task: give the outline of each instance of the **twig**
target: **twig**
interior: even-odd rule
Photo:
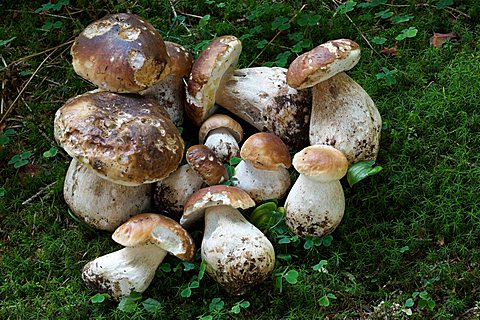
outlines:
[[[42,188],[36,193],[32,196],[26,200],[22,202],[22,205],[25,205],[31,202],[41,195],[44,192],[50,188],[58,182],[56,180],[48,185]]]
[[[279,30],[274,36],[259,53],[250,63],[247,67],[251,67],[256,60],[263,54],[266,49],[282,32],[282,30]],[[304,4],[296,13],[288,22],[289,23],[290,23],[297,17],[299,13],[303,11],[306,6],[306,4]]]
[[[373,51],[378,55],[381,56],[379,52],[373,47],[369,41],[365,36],[361,30],[359,28],[353,21],[349,16],[350,15],[346,14],[345,15],[350,22],[352,23],[359,33],[364,40],[371,49]]]
[[[175,19],[173,20],[177,21],[178,19],[178,15],[175,8],[174,4],[172,0],[169,0],[170,5]],[[187,30],[190,35],[192,34],[190,29],[181,21],[180,24]]]
[[[75,41],[73,40],[69,40],[69,41],[51,48],[45,50],[28,56],[23,57],[10,63],[9,65],[16,64],[17,64],[24,61],[39,55],[41,55],[50,51],[56,51],[57,49],[62,47],[73,43]]]

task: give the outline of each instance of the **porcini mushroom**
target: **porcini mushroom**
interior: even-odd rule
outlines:
[[[345,201],[343,189],[339,180],[346,174],[348,167],[348,161],[342,152],[331,146],[323,145],[313,145],[305,148],[293,156],[293,166],[300,174],[289,192],[284,204],[285,212],[285,221],[288,227],[295,233],[301,236],[314,236],[318,237],[323,236],[334,231],[341,221],[343,217],[345,208]]]
[[[228,162],[233,157],[238,157],[240,148],[239,144],[243,138],[243,130],[240,124],[228,115],[220,114],[215,114],[206,119],[199,129],[199,143],[202,143],[212,150],[221,162]]]
[[[120,13],[107,16],[88,25],[75,40],[71,48],[72,62],[75,72],[101,89],[114,92],[138,92],[162,80],[169,72],[169,60],[163,39],[153,26],[142,18],[134,14]]]
[[[168,113],[173,123],[177,126],[182,126],[184,121],[185,97],[185,83],[184,79],[189,75],[193,62],[193,57],[185,48],[180,45],[173,42],[165,41],[166,48],[170,61],[170,72],[163,80],[141,92],[142,95],[156,99]]]
[[[365,90],[345,73],[356,65],[360,58],[360,49],[357,43],[348,39],[339,39],[326,42],[296,58],[291,64],[287,73],[287,81],[289,85],[297,89],[312,87],[312,109],[310,119],[309,140],[311,145],[319,144],[330,145],[343,152],[347,158],[350,164],[363,160],[375,160],[378,152],[381,127],[381,117],[374,103]]]
[[[190,197],[185,204],[185,210],[181,220],[182,226],[188,226],[203,217],[205,218],[205,229],[201,247],[201,255],[206,263],[206,272],[228,292],[234,295],[244,294],[248,289],[262,282],[270,276],[274,267],[275,257],[273,246],[263,233],[253,225],[239,212],[238,208],[244,209],[254,206],[254,202],[247,193],[238,188],[224,185],[218,185],[199,190]]]
[[[106,292],[116,300],[128,295],[133,291],[141,293],[147,289],[154,277],[156,270],[168,253],[172,254],[183,260],[191,261],[195,253],[195,245],[189,233],[173,220],[167,217],[158,214],[146,213],[136,215],[116,229],[112,236],[112,240],[126,247],[119,250],[97,258],[83,266],[82,277],[87,286],[98,292]]]
[[[283,198],[291,185],[290,175],[287,169],[291,166],[291,160],[288,148],[282,140],[272,133],[264,132],[260,132],[252,135],[246,140],[242,146],[240,154],[242,159],[235,168],[235,174],[232,180],[233,185],[245,191],[258,203],[266,200]]]

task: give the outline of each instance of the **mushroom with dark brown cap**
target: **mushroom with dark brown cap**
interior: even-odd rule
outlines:
[[[209,186],[219,184],[228,179],[228,174],[226,168],[209,148],[204,145],[195,145],[190,147],[186,152],[186,156],[187,164],[181,166],[173,173],[168,177],[156,184],[154,195],[154,200],[157,207],[168,210],[175,216],[175,214],[183,211],[183,206],[188,197],[205,185]]]
[[[75,40],[71,48],[72,62],[75,72],[101,89],[116,92],[138,92],[162,80],[169,72],[169,58],[162,38],[152,25],[137,15],[124,13],[120,13],[107,16],[88,25]]]
[[[295,233],[301,236],[314,236],[318,237],[323,236],[334,231],[341,221],[343,217],[345,208],[345,201],[343,189],[339,180],[346,174],[348,167],[348,161],[342,152],[330,146],[324,145],[313,145],[305,148],[294,155],[293,162],[293,166],[300,174],[289,192],[285,202],[285,221],[288,227]]]
[[[83,266],[82,277],[87,286],[98,292],[106,292],[116,300],[128,295],[133,291],[141,293],[147,289],[154,277],[156,270],[168,253],[172,254],[183,260],[191,261],[195,253],[195,244],[189,233],[173,220],[160,214],[147,213],[134,216],[115,230],[111,239],[126,247],[119,250],[97,258]]]
[[[73,163],[66,177],[64,188],[65,200],[75,214],[97,229],[113,230],[130,216],[147,209],[150,204],[146,191],[150,195],[151,186],[141,186],[163,179],[176,169],[183,156],[184,143],[179,133],[164,110],[155,101],[135,95],[124,95],[108,92],[85,93],[68,101],[56,113],[54,125],[55,140],[79,163]],[[113,204],[116,200],[125,203],[131,201],[131,206],[123,207]],[[108,207],[108,198],[113,203]],[[139,211],[132,210],[138,206]],[[135,188],[127,191],[130,186]]]
[[[247,192],[257,203],[271,199],[280,199],[284,197],[291,185],[290,175],[287,169],[291,166],[291,159],[288,148],[282,140],[272,133],[260,132],[250,136],[243,144],[240,153],[242,160],[235,168],[235,174],[232,180],[233,185]]]
[[[181,220],[182,226],[188,226],[203,217],[205,218],[205,229],[201,247],[201,255],[206,263],[206,272],[228,292],[235,295],[243,294],[250,288],[262,282],[272,274],[275,261],[275,253],[272,245],[262,232],[244,218],[238,209],[244,209],[254,206],[254,202],[247,193],[238,188],[224,185],[218,185],[199,190],[190,197],[185,204],[185,210]]]
[[[173,123],[177,126],[182,126],[184,121],[185,97],[185,79],[190,73],[193,62],[193,56],[182,46],[173,42],[165,41],[166,49],[170,59],[170,72],[163,80],[141,92],[142,95],[156,99],[164,108],[169,115]]]
[[[360,49],[357,43],[348,39],[339,39],[326,42],[296,58],[291,64],[288,70],[287,77],[288,84],[297,89],[312,87],[312,110],[310,118],[309,140],[311,145],[319,144],[332,146],[344,153],[350,164],[363,160],[375,160],[378,152],[382,121],[379,112],[372,100],[364,89],[344,72],[354,67],[360,59]]]
[[[199,143],[202,143],[212,150],[221,162],[228,162],[233,157],[238,157],[240,148],[239,145],[243,138],[243,130],[240,124],[228,115],[222,114],[215,114],[204,121],[199,130]]]

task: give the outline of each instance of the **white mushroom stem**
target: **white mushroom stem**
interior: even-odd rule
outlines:
[[[262,201],[273,199],[282,199],[290,187],[291,184],[290,175],[287,169],[281,166],[280,166],[275,170],[267,170],[255,168],[249,161],[242,160],[235,168],[235,174],[231,184],[247,192],[251,196],[254,201],[258,203]]]
[[[218,159],[222,162],[227,162],[230,158],[238,156],[240,148],[236,139],[227,128],[219,128],[211,131],[208,135],[204,143],[208,147],[214,152]]]
[[[285,221],[288,227],[295,233],[301,236],[315,236],[320,237],[330,233],[338,226],[343,217],[345,209],[345,201],[343,189],[339,180],[319,181],[301,174],[292,187],[287,197],[284,205],[286,212],[285,217]]]
[[[245,218],[238,210],[229,206],[208,207],[205,212],[205,231],[202,243],[201,254],[207,265],[206,272],[231,294],[239,295],[245,293],[250,287],[263,281],[270,275],[274,267],[275,259],[275,253],[272,245],[262,232],[249,222]]]
[[[363,160],[375,160],[379,149],[379,144],[382,121],[379,112],[371,98],[363,88],[344,72],[342,72],[326,80],[315,85],[312,89],[312,111],[310,119],[310,130],[309,134],[310,144],[330,145],[343,152],[350,164]]]
[[[311,102],[306,91],[298,91],[286,84],[286,75],[287,69],[281,68],[256,67],[236,70],[231,76],[224,76],[216,94],[216,103],[228,110],[261,131],[267,131],[275,134],[281,138],[288,146],[297,148],[308,145],[307,136]]]
[[[86,264],[81,275],[83,279],[89,287],[99,292],[107,292],[116,300],[122,297],[127,296],[133,291],[141,293],[146,290],[153,279],[155,275],[156,270],[167,254],[167,251],[153,244],[140,245],[142,246],[127,247],[100,257]]]
[[[151,207],[151,200],[152,184],[145,184],[137,186],[126,186],[114,183],[102,178],[93,171],[75,159],[72,159],[65,178],[64,187],[64,199],[74,214],[96,229],[112,231],[132,216],[145,211]]]

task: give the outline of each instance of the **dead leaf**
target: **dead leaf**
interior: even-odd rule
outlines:
[[[379,52],[387,56],[391,57],[395,57],[397,53],[397,45],[396,43],[393,47],[389,48],[384,48]]]
[[[458,38],[458,36],[456,33],[450,32],[452,33],[441,34],[443,33],[434,33],[434,34],[430,39],[430,44],[435,47],[441,47],[441,45],[448,41],[455,40],[459,39]]]

